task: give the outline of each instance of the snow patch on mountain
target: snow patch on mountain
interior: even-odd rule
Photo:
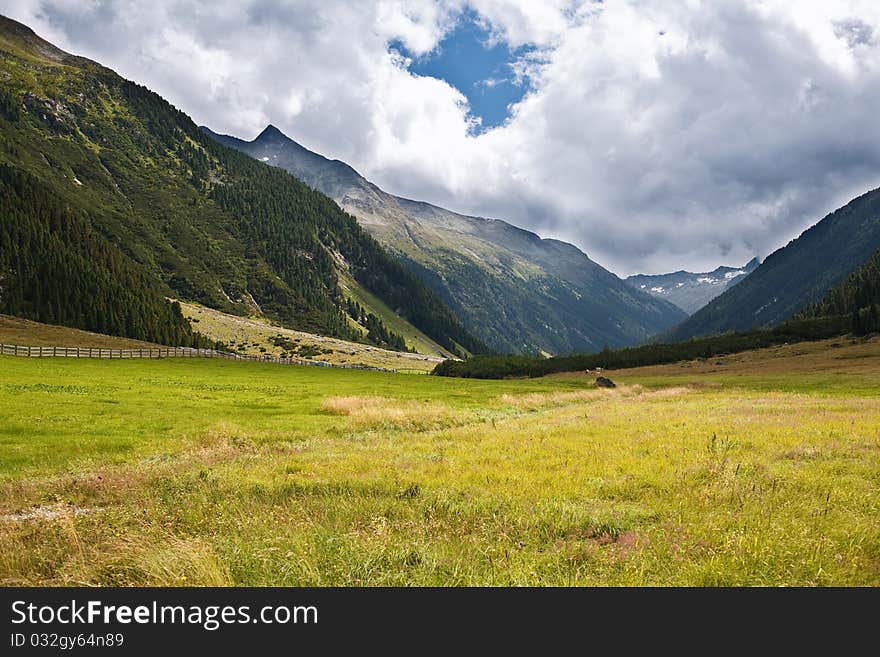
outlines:
[[[719,267],[713,271],[696,273],[684,271],[658,275],[639,275],[628,277],[627,282],[631,285],[673,303],[689,313],[693,313],[726,290],[741,281],[758,266],[759,262],[755,259],[742,267]]]

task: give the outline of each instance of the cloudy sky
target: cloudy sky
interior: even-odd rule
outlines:
[[[92,58],[151,88],[213,130],[251,139],[270,121],[304,146],[347,162],[388,191],[471,214],[501,218],[544,235],[569,240],[618,274],[712,268],[768,254],[836,207],[880,183],[880,4],[874,0],[680,0],[608,0],[601,2],[506,0],[358,0],[115,0],[5,0],[3,11],[67,50]]]

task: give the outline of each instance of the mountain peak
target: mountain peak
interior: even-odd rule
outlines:
[[[27,37],[35,37],[36,35],[34,31],[29,27],[19,22],[0,14],[0,31],[3,31]]]
[[[255,143],[268,138],[282,138],[287,139],[286,135],[282,132],[276,127],[271,123],[266,126],[266,128],[254,139]]]

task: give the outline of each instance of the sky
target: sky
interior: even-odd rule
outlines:
[[[493,35],[492,27],[470,8],[465,9],[431,52],[418,55],[410,51],[401,40],[391,40],[389,49],[404,58],[404,65],[409,72],[420,77],[431,77],[446,82],[465,96],[468,106],[468,117],[471,121],[471,134],[477,134],[501,125],[510,117],[512,106],[522,100],[531,87],[527,72],[516,65],[535,49],[530,43],[515,47]]]
[[[155,91],[211,129],[251,140],[270,122],[311,150],[345,161],[388,192],[475,215],[503,219],[544,236],[567,240],[619,275],[708,270],[766,256],[836,208],[880,183],[880,3],[870,0],[680,0],[531,1],[527,0],[319,0],[5,0],[2,11],[66,50],[94,59]]]

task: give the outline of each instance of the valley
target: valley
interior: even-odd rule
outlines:
[[[698,363],[609,372],[619,388],[601,391],[583,372],[534,379],[483,381],[210,360],[102,361],[0,357],[0,579],[3,585],[763,585],[880,585],[880,529],[876,523],[880,412],[874,393],[880,383],[880,341],[876,339],[795,345],[741,354],[726,366]]]
[[[155,92],[95,61],[63,51],[23,24],[0,15],[0,344],[135,350],[184,347],[313,361],[312,366],[212,358],[91,359],[0,354],[0,586],[349,586],[880,586],[880,190],[868,190],[763,259],[704,272],[673,271],[701,245],[742,262],[762,250],[776,218],[749,214],[797,206],[781,170],[774,170],[775,193],[749,159],[747,184],[726,184],[711,202],[743,198],[743,235],[729,240],[732,220],[713,206],[675,197],[674,179],[721,182],[745,160],[734,152],[656,173],[663,131],[650,130],[653,106],[632,126],[639,148],[607,148],[596,166],[589,148],[577,153],[583,172],[560,157],[538,176],[505,169],[536,230],[558,231],[577,214],[581,243],[599,260],[623,225],[634,237],[620,271],[655,265],[673,273],[619,277],[576,246],[491,217],[473,216],[385,191],[344,162],[310,151],[270,123],[251,141],[211,131]],[[467,143],[498,147],[516,115],[484,131],[459,98],[451,115],[467,121]],[[424,126],[395,129],[362,162],[393,152]],[[248,130],[268,124],[265,107],[247,106],[242,120],[216,123]],[[481,89],[522,86],[524,113],[540,92],[517,80],[486,79]],[[626,199],[613,199],[605,170],[634,176]],[[706,234],[693,217],[724,218],[724,235]],[[395,76],[414,84],[420,79],[386,49]],[[671,216],[682,225],[674,243],[655,223]],[[230,97],[219,95],[199,120],[211,122]],[[283,114],[298,117],[307,95],[288,98]],[[335,114],[317,126],[349,139]],[[572,147],[562,134],[547,142],[561,153]],[[537,154],[518,150],[516,166],[527,166]],[[375,126],[365,123],[350,128],[371,140]],[[571,192],[541,203],[563,182]],[[289,134],[310,126],[288,117]],[[596,185],[595,199],[579,197],[585,185]]]
[[[202,126],[202,130],[218,142],[241,151],[266,164],[282,168],[333,199],[449,305],[470,332],[479,336],[491,349],[503,353],[537,353],[552,354],[599,350],[606,345],[617,347],[639,343],[685,319],[686,313],[666,300],[656,298],[626,283],[571,244],[537,235],[498,219],[467,216],[424,202],[394,196],[375,186],[347,164],[310,151],[270,125],[251,142],[216,133]]]

